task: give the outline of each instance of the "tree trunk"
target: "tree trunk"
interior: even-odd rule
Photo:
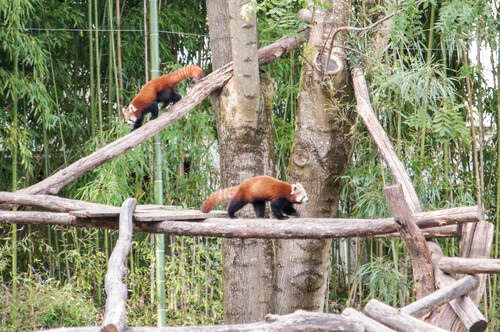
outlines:
[[[236,1],[232,2],[207,0],[207,11],[209,16],[210,36],[214,70],[231,60],[231,52],[234,63],[234,76],[220,92],[212,94],[211,99],[216,116],[218,129],[222,187],[234,186],[247,179],[257,175],[273,175],[273,145],[271,133],[271,113],[273,82],[264,74],[260,76],[257,55],[258,45],[257,22],[254,14],[248,21],[240,15],[241,6],[245,1]],[[251,239],[223,239],[223,267],[224,323],[231,324],[255,322],[263,319],[268,312],[272,282],[273,240]],[[254,213],[250,206],[242,210],[239,216],[252,216]],[[224,22],[225,17],[229,17],[229,21]],[[232,35],[228,39],[228,30]]]
[[[289,182],[301,182],[308,191],[310,202],[299,210],[302,217],[331,217],[336,215],[341,188],[341,182],[336,178],[344,173],[351,158],[352,144],[348,134],[354,122],[353,97],[349,75],[342,49],[336,47],[332,50],[326,49],[331,43],[332,29],[347,25],[350,14],[349,1],[334,1],[332,7],[324,12],[316,10],[313,15],[309,43],[305,48],[297,118],[297,124],[289,169]],[[330,255],[331,240],[279,240],[277,248],[276,294],[273,303],[273,312],[283,314],[292,312],[300,308],[315,311],[323,311]],[[338,33],[334,44],[342,45],[344,34]]]

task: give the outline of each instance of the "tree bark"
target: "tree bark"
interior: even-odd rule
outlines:
[[[324,47],[331,44],[332,29],[347,25],[351,13],[348,1],[333,1],[332,7],[326,11],[314,11],[308,45],[304,51],[296,129],[290,161],[288,182],[301,182],[308,192],[310,202],[304,207],[298,209],[302,217],[331,217],[336,215],[342,182],[337,179],[338,175],[344,174],[351,157],[353,145],[348,134],[355,119],[353,109],[348,104],[353,98],[350,80],[343,52],[340,48],[329,50]],[[272,308],[275,313],[284,314],[292,312],[299,308],[316,311],[323,311],[328,274],[331,240],[279,240],[277,247],[277,262],[275,295]],[[345,38],[344,33],[338,33],[334,44],[342,45]]]
[[[220,23],[210,32],[215,41],[211,45],[215,56],[220,55],[223,59],[214,59],[214,63],[222,65],[230,50],[232,56],[234,71],[233,77],[222,90],[213,94],[211,98],[216,115],[221,163],[221,180],[223,187],[234,186],[245,180],[257,175],[273,175],[273,145],[271,133],[271,113],[273,82],[265,75],[259,75],[257,19],[254,13],[247,19],[240,15],[241,7],[246,1],[219,2],[220,13],[210,11],[209,15],[220,17],[224,11],[228,12],[229,22]],[[273,252],[272,241],[259,239],[223,239],[223,268],[224,320],[225,324],[247,323],[262,320],[269,311],[268,305],[272,287],[272,274]],[[241,216],[253,216],[253,211],[249,205],[238,214]],[[229,30],[231,39],[226,38]],[[212,17],[211,21],[218,20]]]

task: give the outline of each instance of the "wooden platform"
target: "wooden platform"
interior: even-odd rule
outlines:
[[[184,221],[199,222],[209,218],[223,218],[227,217],[227,212],[223,211],[212,211],[209,213],[202,213],[201,211],[193,209],[183,209],[178,206],[156,205],[137,205],[133,215],[133,220],[137,222],[151,222],[174,221]],[[97,218],[119,218],[120,208],[113,206],[109,206],[109,208],[104,208],[104,207],[81,210],[69,211],[69,214],[78,218],[88,218],[92,219]]]

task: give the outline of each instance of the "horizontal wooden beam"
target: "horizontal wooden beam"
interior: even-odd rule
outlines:
[[[444,272],[452,274],[458,273],[459,274],[479,274],[484,273],[491,274],[489,273],[500,274],[500,259],[490,259],[484,258],[480,259],[472,258],[450,257],[442,257],[437,264],[438,268]]]
[[[119,207],[95,203],[49,195],[29,195],[10,192],[4,192],[0,191],[0,205],[15,205],[35,207],[45,210],[57,212],[67,212],[77,210],[83,210],[98,209],[110,211],[114,211],[117,215],[121,212]]]
[[[140,222],[134,219],[134,231],[192,236],[210,236],[232,238],[268,238],[301,239],[312,238],[319,239],[326,238],[371,237],[394,233],[396,229],[393,218],[377,219],[372,220],[364,219],[307,218],[294,218],[286,220],[268,219],[246,219],[208,218],[200,222],[178,221],[173,220],[154,222]],[[0,223],[15,224],[49,224],[65,226],[84,227],[103,229],[118,229],[118,218],[83,218],[67,213],[63,213],[28,211],[0,211]],[[477,221],[477,208],[461,208],[460,214],[455,209],[441,210],[441,214],[425,212],[417,214],[417,224],[432,227],[449,223]],[[221,211],[213,211],[216,216]]]
[[[260,322],[246,324],[230,325],[200,326],[155,327],[125,327],[123,332],[171,332],[175,331],[184,332],[224,332],[235,331],[233,332],[243,331],[247,332],[254,331],[324,331],[339,332],[344,331],[357,332],[361,332],[365,331],[361,323],[350,320],[345,317],[340,315],[315,312],[307,312],[302,310],[298,310],[293,313],[283,316],[271,314],[266,315],[265,320]],[[69,327],[67,328],[60,328],[49,330],[43,330],[49,332],[75,332],[79,331],[88,332],[96,332],[100,331],[100,327]]]

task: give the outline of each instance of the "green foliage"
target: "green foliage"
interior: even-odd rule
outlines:
[[[96,325],[102,319],[100,311],[88,293],[83,292],[72,286],[59,284],[57,281],[49,279],[41,279],[40,275],[25,275],[20,279],[21,283],[18,290],[19,298],[15,301],[12,300],[10,289],[4,285],[0,285],[0,327],[4,330],[35,330],[62,327]]]
[[[466,78],[471,80],[471,97],[476,120],[481,105],[485,124],[498,118],[498,88],[486,87],[486,73],[464,56],[477,39],[497,50],[499,32],[498,13],[493,10],[489,1],[412,1],[396,1],[391,9],[387,0],[370,7],[367,1],[354,1],[351,26],[366,27],[392,9],[391,42],[375,62],[366,58],[377,34],[350,32],[349,46],[360,52],[347,52],[350,66],[364,63],[370,88],[372,105],[410,175],[425,210],[476,204],[477,196]],[[82,30],[88,26],[87,2],[43,0],[0,0],[0,68],[0,147],[0,189],[11,188],[12,152],[17,145],[19,152],[19,187],[25,187],[126,134],[130,129],[120,118],[120,107],[116,104],[115,59],[109,58],[111,32],[106,1],[98,1],[92,16],[99,24],[99,58],[89,44],[95,45],[95,35]],[[117,237],[116,231],[35,226],[18,228],[18,247],[12,248],[11,227],[0,225],[0,329],[9,330],[98,324],[102,319],[104,291],[103,283],[107,261]],[[167,237],[167,314],[171,325],[217,324],[222,322],[221,240],[209,238]],[[161,133],[164,171],[165,204],[197,208],[208,193],[218,188],[218,168],[215,120],[208,100]],[[361,305],[372,296],[396,305],[402,305],[411,298],[411,263],[400,240],[367,240],[363,243],[365,255],[345,265],[339,253],[341,244],[333,242],[329,310],[340,311],[345,304]],[[136,197],[140,204],[152,203],[151,142],[145,142],[127,153],[105,164],[63,190],[63,196],[119,206],[126,197]],[[208,48],[205,1],[159,2],[160,55],[163,73],[195,62],[209,72],[210,60]],[[358,126],[353,161],[345,174],[340,209],[342,217],[375,218],[389,216],[382,188],[392,183],[392,178],[361,121]],[[299,49],[263,68],[276,83],[273,117],[277,177],[286,179],[293,139],[298,101],[302,56]],[[154,255],[150,234],[136,233],[127,264],[129,293],[127,304],[128,326],[156,325],[155,283],[151,281]],[[120,93],[125,104],[135,96],[146,80],[143,0],[121,1],[122,51],[124,86]],[[243,14],[258,13],[260,39],[264,45],[304,27],[295,14],[306,2],[265,0],[249,2]],[[489,222],[497,209],[497,138],[478,146],[482,155],[481,171],[484,176],[482,199]],[[13,302],[11,295],[11,249],[18,253],[19,299]],[[457,253],[457,240],[442,241],[443,250],[450,255]],[[98,95],[103,109],[110,106],[100,119],[91,119],[90,108],[98,109]],[[12,100],[18,100],[18,127],[13,127]],[[434,27],[430,26],[431,7],[437,11]],[[98,80],[102,90],[91,92],[89,87]],[[180,94],[185,94],[188,82],[179,85]],[[489,311],[498,316],[495,301]],[[429,46],[431,27],[434,31],[434,38]]]

